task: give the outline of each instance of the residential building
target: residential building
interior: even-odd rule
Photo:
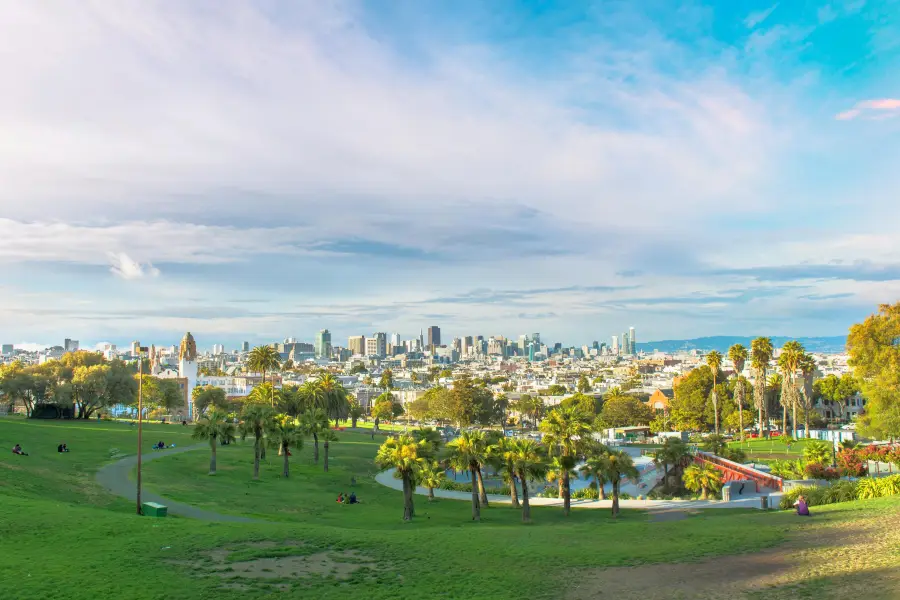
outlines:
[[[315,342],[315,349],[314,349],[316,358],[330,358],[332,351],[331,333],[326,328],[318,332]]]
[[[350,336],[348,339],[348,348],[352,355],[365,355],[367,342],[365,336],[359,335],[361,336]]]
[[[383,359],[386,355],[386,345],[387,337],[385,333],[377,332],[371,337],[366,339],[366,345],[365,354],[371,356],[375,356]]]
[[[79,350],[79,342],[80,341],[66,338],[64,341],[64,352],[75,352]]]

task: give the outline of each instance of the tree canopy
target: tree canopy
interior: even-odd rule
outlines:
[[[900,302],[892,305],[881,305],[878,312],[867,318],[864,322],[851,327],[847,342],[850,362],[867,402],[864,413],[860,418],[861,433],[880,438],[891,438],[900,437]]]

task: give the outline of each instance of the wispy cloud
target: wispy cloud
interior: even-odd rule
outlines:
[[[150,263],[142,264],[136,261],[124,253],[109,253],[108,257],[111,263],[110,272],[123,279],[129,280],[138,279],[145,277],[157,277],[161,272]]]
[[[778,6],[777,3],[766,9],[748,14],[744,20],[744,23],[746,27],[751,29],[756,27],[765,21],[775,10]]]
[[[851,120],[860,117],[870,119],[878,119],[891,118],[900,115],[900,99],[890,98],[882,98],[862,101],[858,102],[850,109],[841,112],[834,116],[836,120]]]

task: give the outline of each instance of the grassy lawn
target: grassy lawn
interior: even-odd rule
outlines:
[[[812,440],[800,440],[796,441],[788,448],[786,444],[779,439],[754,439],[741,442],[737,441],[729,443],[729,447],[739,447],[747,453],[748,460],[798,459],[802,457],[804,447]]]
[[[534,525],[521,526],[519,512],[506,506],[485,509],[482,523],[472,523],[467,502],[417,500],[415,521],[403,525],[401,494],[374,483],[372,459],[377,446],[368,435],[344,432],[332,446],[330,473],[313,463],[311,443],[293,454],[290,479],[280,478],[281,458],[270,452],[258,482],[252,481],[252,447],[247,443],[218,448],[219,475],[207,476],[209,452],[204,448],[146,463],[144,473],[149,490],[215,511],[255,516],[259,523],[210,523],[181,518],[152,519],[133,516],[131,503],[108,496],[92,479],[97,469],[111,460],[112,450],[131,455],[137,435],[128,424],[25,421],[11,418],[0,420],[0,556],[0,598],[135,599],[180,600],[262,598],[275,591],[287,598],[550,598],[576,598],[595,585],[597,594],[617,582],[635,580],[615,567],[693,561],[699,567],[724,554],[737,561],[759,556],[750,552],[773,552],[809,533],[821,542],[833,528],[856,528],[867,519],[897,519],[900,501],[888,500],[826,507],[805,522],[791,513],[709,510],[676,521],[650,522],[645,513],[627,511],[615,522],[602,510],[577,510],[566,520],[558,508],[533,508]],[[818,599],[846,593],[840,582],[850,574],[888,585],[890,570],[900,568],[900,553],[891,540],[872,564],[851,561],[835,544],[835,578],[820,569],[812,576],[800,566],[789,582],[777,581],[765,593],[770,598],[807,597],[804,590],[814,590]],[[190,427],[151,425],[145,435],[146,450],[156,440],[191,446]],[[669,588],[662,580],[655,589],[617,589],[617,598],[649,598]],[[335,504],[336,493],[353,489],[364,503],[355,507]],[[31,455],[14,457],[9,450],[18,441]],[[70,454],[56,454],[56,445],[63,440],[72,448]],[[724,572],[716,591],[729,585]],[[671,567],[687,574],[694,567]],[[814,560],[830,560],[821,552]]]

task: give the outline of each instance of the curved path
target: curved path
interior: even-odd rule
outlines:
[[[138,462],[135,454],[104,466],[97,472],[96,479],[105,489],[115,495],[120,496],[134,502],[136,501],[136,482],[129,477]],[[239,516],[222,514],[197,508],[193,506],[168,499],[148,491],[144,488],[142,492],[142,502],[154,502],[168,506],[168,514],[208,521],[225,522],[261,522],[257,520]],[[142,456],[142,463],[144,463],[169,456],[203,448],[209,448],[208,444],[202,443],[192,446],[178,447],[161,451],[156,451]]]

